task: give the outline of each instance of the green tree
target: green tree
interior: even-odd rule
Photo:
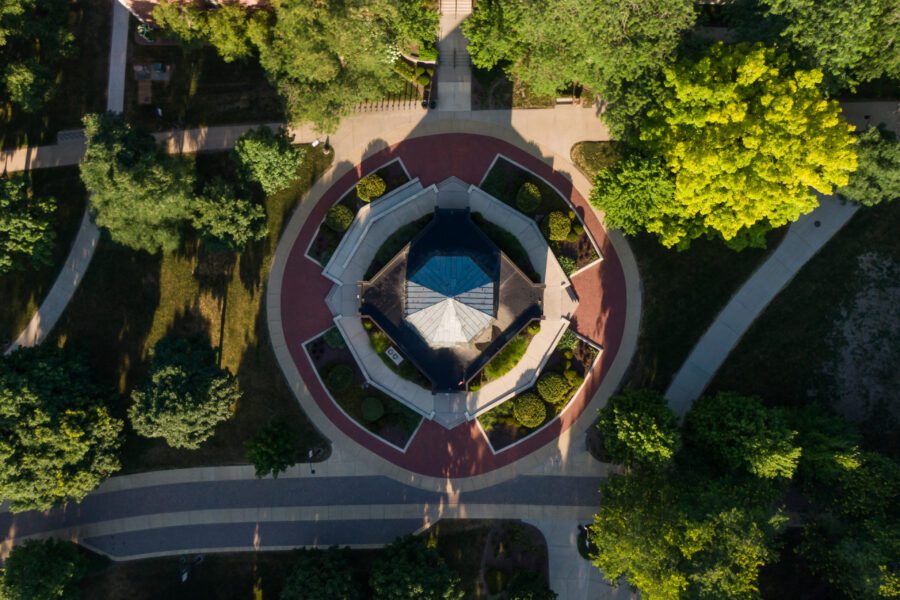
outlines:
[[[463,30],[470,42],[469,49],[475,66],[486,70],[504,64],[510,76],[524,83],[536,94],[550,96],[573,82],[579,82],[598,92],[606,101],[615,105],[627,104],[626,114],[634,115],[648,100],[629,93],[636,83],[657,78],[662,68],[670,61],[686,30],[690,29],[696,18],[693,2],[689,0],[647,0],[640,2],[613,0],[601,3],[572,0],[488,0],[477,3],[473,16],[464,23]]]
[[[828,194],[847,183],[857,165],[852,127],[843,120],[838,102],[826,100],[819,86],[823,74],[818,70],[793,70],[786,55],[761,45],[741,44],[729,46],[719,43],[711,47],[698,61],[684,59],[665,71],[665,89],[642,124],[641,139],[662,156],[675,177],[675,203],[653,209],[668,219],[656,226],[661,242],[668,247],[686,242],[706,231],[731,240],[757,226],[780,227],[813,210],[818,203],[813,190]]]
[[[546,580],[542,575],[534,571],[526,570],[519,570],[512,578],[506,592],[509,600],[555,600],[559,596],[548,587]]]
[[[55,80],[51,69],[35,60],[28,60],[23,62],[10,63],[6,67],[4,74],[4,80],[9,100],[27,113],[38,113],[53,95]]]
[[[837,191],[844,198],[866,206],[871,206],[900,198],[900,143],[894,133],[882,127],[870,127],[860,134],[857,148],[859,167],[851,176],[848,184]]]
[[[257,129],[246,132],[237,141],[234,150],[234,158],[247,174],[249,179],[260,184],[266,194],[271,195],[289,187],[297,175],[297,171],[303,159],[304,151],[292,145],[290,139],[284,129],[276,132],[262,125]]]
[[[259,429],[247,442],[246,449],[248,460],[254,465],[257,477],[262,478],[269,474],[276,478],[279,474],[297,462],[297,448],[295,442],[295,433],[284,422],[273,422]]]
[[[460,600],[464,595],[459,577],[446,564],[438,552],[427,544],[425,538],[406,536],[396,540],[384,549],[383,555],[372,567],[370,582],[376,600]]]
[[[398,42],[402,45],[417,45],[427,47],[433,46],[439,29],[439,13],[422,0],[398,0],[397,4],[398,16],[396,28],[398,32]]]
[[[121,421],[112,418],[104,405],[105,395],[94,383],[84,362],[67,352],[49,346],[37,348],[22,348],[0,360],[0,487],[0,499],[9,501],[11,511],[45,510],[68,501],[80,501],[105,479],[120,468],[117,452],[120,444]]]
[[[90,201],[98,225],[108,229],[113,240],[134,249],[150,252],[171,251],[178,247],[181,237],[181,230],[190,217],[193,198],[193,165],[182,158],[165,156],[159,150],[153,137],[145,131],[127,123],[121,115],[106,113],[102,115],[88,115],[84,118],[86,145],[84,159],[80,165],[81,177],[91,195]]]
[[[0,179],[0,275],[15,269],[35,268],[49,263],[55,235],[51,225],[51,219],[57,207],[53,198],[35,196],[29,192],[29,179],[23,175]]]
[[[6,600],[78,600],[81,596],[77,585],[86,572],[86,562],[73,543],[54,539],[45,540],[29,540],[13,548],[4,566],[0,596]]]
[[[855,0],[850,2],[838,0],[762,0],[772,13],[785,19],[787,26],[783,32],[796,46],[810,55],[813,61],[840,84],[853,87],[858,81],[866,81],[885,76],[892,78],[900,78],[900,47],[896,33],[900,25],[900,3],[896,0]]]
[[[265,209],[261,205],[246,198],[248,194],[243,190],[235,190],[234,186],[221,179],[216,179],[206,186],[203,192],[194,203],[193,226],[206,238],[231,250],[239,251],[251,242],[264,239],[268,233]]]
[[[160,340],[153,348],[148,376],[143,385],[132,392],[133,403],[129,410],[129,417],[136,432],[146,437],[161,437],[173,448],[195,449],[214,434],[215,426],[230,417],[241,395],[234,377],[225,369],[218,367],[215,354],[208,341],[200,338],[183,338],[170,335]]]
[[[601,410],[597,425],[600,432],[605,450],[612,461],[632,466],[659,466],[671,460],[680,445],[680,434],[676,417],[661,394],[652,390],[629,390],[610,398],[606,406]]]
[[[746,468],[750,473],[762,478],[793,477],[802,449],[796,445],[796,431],[791,430],[785,414],[781,409],[766,408],[758,397],[750,397],[728,392],[721,392],[715,395],[704,396],[694,403],[685,420],[685,441],[701,453],[728,469]]]
[[[280,600],[356,600],[362,597],[361,591],[353,578],[346,550],[333,547],[326,550],[301,550],[291,574],[287,579],[280,595]]]

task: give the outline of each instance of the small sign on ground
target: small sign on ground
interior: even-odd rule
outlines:
[[[399,353],[392,345],[384,353],[398,366],[404,361],[403,357]]]

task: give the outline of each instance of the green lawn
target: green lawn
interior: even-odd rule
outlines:
[[[643,290],[641,325],[637,349],[625,383],[626,387],[651,387],[664,391],[675,373],[704,332],[731,297],[777,245],[785,233],[785,229],[769,232],[767,250],[749,249],[739,252],[732,251],[716,240],[700,239],[693,241],[689,249],[682,252],[664,248],[653,235],[625,236],[637,260]],[[615,142],[582,142],[572,147],[572,159],[591,180],[598,169],[614,162]]]
[[[270,346],[264,314],[265,284],[278,238],[287,218],[301,196],[328,166],[331,158],[310,149],[292,187],[266,199],[270,235],[238,256],[235,264],[219,279],[195,276],[195,269],[208,269],[210,262],[192,241],[179,252],[164,256],[153,256],[121,247],[104,238],[99,245],[91,268],[55,332],[59,343],[82,349],[109,384],[125,395],[140,381],[146,369],[147,351],[168,332],[207,334],[220,352],[222,365],[236,374],[244,394],[234,417],[217,427],[215,436],[196,451],[174,450],[160,440],[149,440],[129,433],[125,446],[124,469],[133,471],[246,462],[243,445],[247,438],[270,419],[289,423],[296,430],[299,452],[325,444],[299,407],[284,379]],[[226,154],[200,155],[197,166],[200,172],[228,168]],[[124,416],[128,403],[127,396],[122,396],[115,412]]]
[[[0,347],[3,341],[15,339],[30,319],[46,295],[58,275],[64,263],[83,216],[86,198],[86,194],[76,166],[33,171],[31,175],[33,194],[53,197],[58,202],[54,220],[55,243],[50,263],[37,270],[17,271],[0,276],[0,333]]]
[[[834,321],[840,317],[859,289],[862,276],[857,257],[872,252],[900,263],[900,246],[896,237],[900,228],[900,202],[872,208],[862,208],[852,219],[798,274],[757,319],[722,367],[711,385],[714,390],[733,389],[762,396],[767,402],[791,406],[802,405],[816,398],[831,399],[835,382],[832,370],[824,367],[834,358],[837,349],[830,339]],[[898,449],[896,423],[884,415],[865,424],[869,441],[884,450]],[[896,374],[896,362],[890,372]]]
[[[14,109],[6,102],[0,102],[0,146],[6,148],[55,143],[57,132],[64,129],[80,128],[82,115],[105,110],[109,53],[111,6],[107,0],[74,0],[69,5],[70,28],[75,37],[72,56],[61,63],[56,74],[57,83],[53,97],[39,113],[30,115]]]

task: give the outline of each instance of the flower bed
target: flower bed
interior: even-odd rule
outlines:
[[[568,275],[599,259],[599,255],[579,218],[568,202],[552,187],[530,172],[502,158],[497,159],[481,185],[482,189],[496,198],[533,218],[538,225],[564,270]],[[534,201],[527,191],[535,188],[540,200]]]
[[[553,352],[535,385],[478,417],[479,422],[494,450],[500,450],[527,437],[555,418],[565,407],[578,390],[598,355],[598,350],[578,338],[568,329]],[[543,409],[543,419],[540,414],[541,404]]]
[[[308,250],[308,255],[324,267],[343,238],[344,232],[338,232],[322,223]],[[383,166],[372,173],[379,176],[385,183],[385,194],[408,182],[409,178],[400,162],[396,160]],[[354,185],[336,204],[346,207],[353,216],[367,203],[360,199]]]
[[[333,399],[356,422],[375,435],[400,448],[404,448],[421,422],[421,415],[374,387],[369,387],[351,352],[337,329],[333,326],[328,332],[306,343],[306,349],[322,381]]]

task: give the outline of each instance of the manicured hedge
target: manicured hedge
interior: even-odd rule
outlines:
[[[551,404],[559,404],[565,402],[571,387],[564,377],[556,373],[550,372],[542,374],[539,379],[536,387],[539,395],[547,402]]]
[[[494,380],[504,375],[514,368],[522,358],[528,347],[530,339],[528,336],[520,334],[515,337],[499,352],[488,363],[484,369],[484,374],[488,380]]]
[[[571,228],[571,221],[567,215],[561,211],[553,211],[548,215],[546,223],[546,230],[548,238],[553,241],[567,241]]]
[[[541,425],[546,417],[546,408],[543,402],[534,394],[530,392],[526,392],[515,399],[514,404],[513,414],[517,422],[524,427],[535,428]]]
[[[355,376],[353,368],[349,365],[343,364],[338,364],[330,369],[326,377],[326,385],[333,393],[338,394],[347,390],[355,380]]]
[[[379,176],[373,173],[359,180],[356,185],[356,191],[358,198],[364,202],[369,202],[382,196],[385,192],[387,188],[385,181]]]
[[[353,212],[347,207],[341,204],[336,204],[329,209],[325,219],[325,225],[330,229],[336,232],[341,233],[346,232],[353,220],[354,216]]]
[[[346,343],[341,333],[337,327],[331,327],[324,335],[324,341],[330,348],[339,350],[346,348]]]
[[[526,214],[533,214],[541,204],[542,200],[540,189],[533,183],[529,182],[525,182],[518,190],[516,198],[516,205],[519,210]]]
[[[361,404],[361,412],[364,420],[370,423],[379,420],[384,414],[384,407],[382,403],[378,398],[372,397],[366,397]]]

